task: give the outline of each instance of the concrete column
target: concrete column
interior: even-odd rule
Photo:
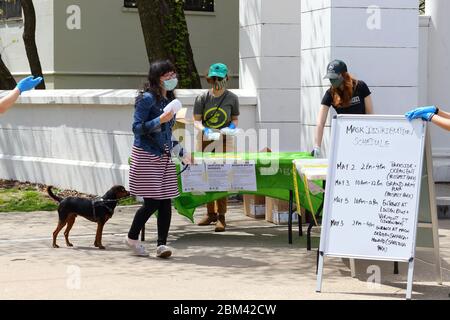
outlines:
[[[301,57],[301,107],[301,148],[308,151],[312,147],[317,114],[323,94],[329,87],[329,81],[323,79],[329,60],[340,59],[346,62],[351,74],[367,83],[372,92],[375,114],[401,114],[418,103],[418,33],[419,29],[418,14],[418,0],[302,0],[301,19],[302,40]],[[323,149],[326,155],[329,145],[329,128],[324,135]]]
[[[300,10],[300,0],[240,0],[240,89],[253,89],[257,92],[258,104],[258,109],[255,129],[275,129],[280,131],[280,151],[300,151],[300,145]],[[259,149],[265,146],[260,142]]]
[[[450,111],[450,91],[448,86],[450,77],[450,21],[447,16],[450,11],[450,1],[440,0],[426,0],[426,14],[431,16],[428,39],[428,75],[421,75],[422,78],[428,76],[428,104],[432,104],[437,105],[443,109]],[[450,142],[449,135],[441,129],[434,126],[431,128],[432,132],[433,156],[440,158],[447,158],[446,165],[448,173],[442,172],[438,175],[441,181],[450,181]]]

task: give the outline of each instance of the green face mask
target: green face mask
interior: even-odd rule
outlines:
[[[335,88],[339,88],[342,83],[344,82],[344,79],[341,74],[337,79],[330,79],[330,82],[334,89]]]

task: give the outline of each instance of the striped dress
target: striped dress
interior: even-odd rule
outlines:
[[[175,198],[179,196],[176,168],[175,164],[173,163],[169,154],[165,153],[161,158],[133,145],[132,151],[129,177],[130,193],[135,196],[146,198],[158,199],[158,200]]]

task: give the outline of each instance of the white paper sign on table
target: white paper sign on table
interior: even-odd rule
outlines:
[[[183,192],[204,191],[210,191],[210,190],[204,163],[199,164],[192,164],[183,172],[181,176],[182,180],[182,188]]]
[[[231,175],[231,164],[219,163],[206,163],[206,169],[209,187],[209,191],[227,191],[229,190]]]
[[[250,161],[246,163],[235,163],[231,165],[231,183],[230,190],[243,191],[257,191],[256,176],[255,161]]]

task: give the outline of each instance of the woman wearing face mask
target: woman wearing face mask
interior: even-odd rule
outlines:
[[[145,249],[138,239],[139,234],[147,221],[154,212],[158,211],[157,223],[158,233],[156,256],[162,258],[167,258],[173,253],[166,245],[171,219],[171,199],[179,195],[175,165],[171,159],[171,153],[183,159],[184,163],[189,164],[191,160],[190,155],[186,153],[176,141],[172,141],[172,128],[175,122],[173,111],[164,112],[164,108],[175,98],[173,91],[176,87],[178,82],[174,66],[169,60],[162,60],[151,63],[147,84],[136,99],[133,125],[134,141],[132,152],[129,178],[130,194],[144,198],[144,204],[136,213],[125,242],[136,254],[142,256],[146,255]]]
[[[335,60],[330,62],[327,68],[327,73],[324,78],[330,80],[331,86],[324,95],[318,116],[315,138],[314,148],[311,154],[315,157],[321,157],[321,147],[324,129],[330,107],[332,106],[338,114],[373,114],[373,105],[370,90],[364,81],[354,79],[348,72],[346,64],[340,60]]]
[[[233,136],[236,132],[238,124],[239,108],[239,101],[237,96],[226,89],[226,84],[229,79],[227,66],[222,63],[217,63],[210,66],[207,79],[208,83],[211,85],[211,89],[197,97],[194,106],[194,125],[202,134],[200,140],[202,151],[207,152],[234,152],[234,143]],[[225,216],[227,209],[227,198],[223,198],[207,204],[207,215],[197,225],[204,226],[209,225],[216,222],[215,229],[216,232],[224,232],[226,227]]]

